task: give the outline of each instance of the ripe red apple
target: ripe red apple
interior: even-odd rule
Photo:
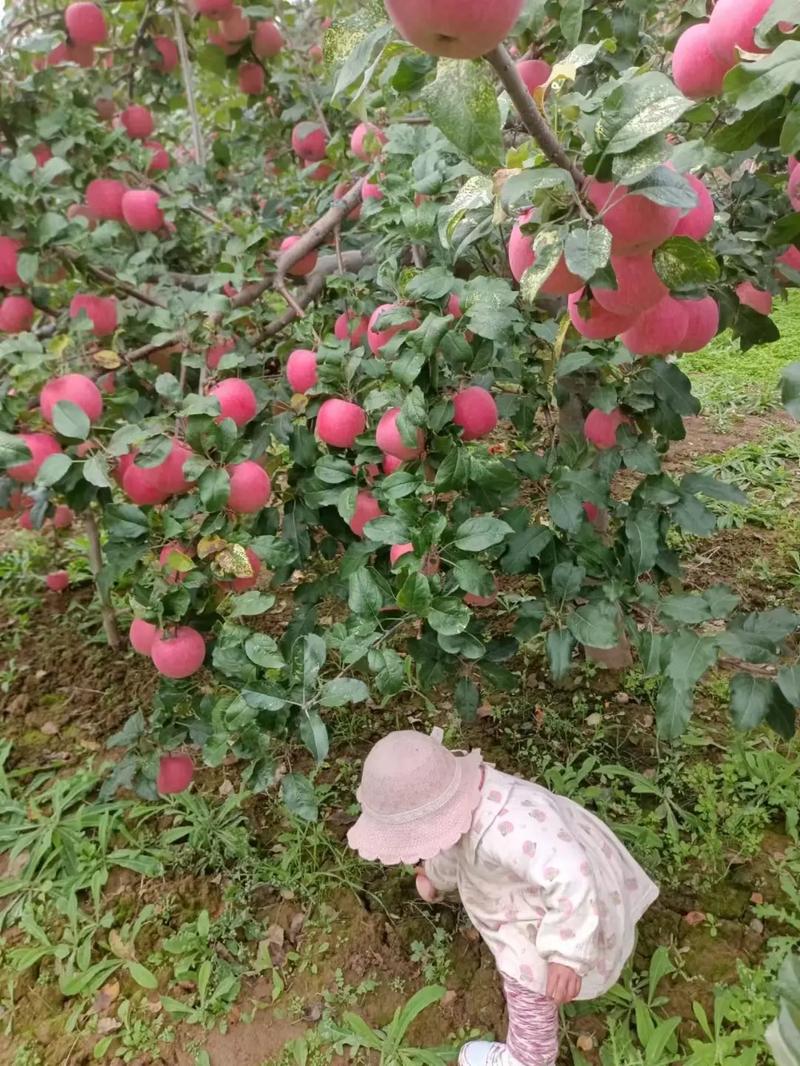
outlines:
[[[154,37],[151,42],[153,46],[160,55],[160,59],[153,64],[154,69],[161,73],[167,74],[175,70],[179,63],[179,54],[177,46],[175,42],[166,36],[160,35]]]
[[[370,521],[383,515],[380,505],[370,491],[362,490],[357,495],[355,512],[349,523],[350,528],[356,536],[363,537],[365,525]]]
[[[206,364],[211,369],[217,369],[222,358],[226,354],[234,350],[236,345],[235,338],[226,338],[209,348],[206,354]]]
[[[584,501],[582,505],[586,517],[591,524],[596,525],[600,517],[601,511],[596,505],[588,501]]]
[[[160,200],[159,193],[151,189],[127,190],[122,199],[122,211],[125,222],[136,232],[151,232],[160,229],[164,223],[164,215],[159,206]]]
[[[353,446],[357,437],[363,433],[366,427],[366,415],[362,407],[357,404],[337,398],[331,398],[324,401],[319,410],[316,421],[316,435],[327,444],[334,447],[349,448]]]
[[[161,795],[177,794],[187,790],[193,778],[194,768],[191,757],[187,754],[178,753],[162,756],[159,761],[159,768],[156,783],[156,790]]]
[[[209,30],[207,34],[207,39],[209,43],[221,49],[225,55],[231,56],[237,54],[241,49],[243,45],[228,42],[220,32],[216,32]]]
[[[45,582],[47,587],[50,591],[63,592],[69,586],[70,582],[68,571],[60,570],[46,574]]]
[[[271,480],[266,471],[257,463],[250,459],[240,463],[231,465],[227,468],[230,478],[230,490],[228,502],[228,508],[232,511],[240,514],[253,513],[265,507],[271,495]]]
[[[551,68],[550,64],[543,60],[537,59],[531,59],[527,60],[522,60],[516,63],[516,68],[523,82],[530,93],[533,94],[536,89],[546,84],[551,74]]]
[[[363,162],[369,162],[377,158],[381,154],[382,146],[386,143],[387,138],[383,131],[371,123],[361,122],[355,128],[351,136],[350,145],[352,153]]]
[[[355,311],[346,311],[337,317],[334,327],[334,335],[339,340],[349,339],[351,348],[359,347],[367,333],[369,326],[369,317],[365,315],[358,316]]]
[[[613,314],[624,317],[636,315],[657,303],[667,295],[669,290],[656,273],[651,252],[632,256],[612,256],[611,263],[616,276],[618,288],[615,290],[593,287],[592,292],[594,298],[601,307]]]
[[[716,335],[719,329],[720,317],[719,305],[710,295],[698,300],[681,301],[688,317],[687,329],[679,349],[683,353],[690,353],[702,350]]]
[[[793,208],[796,212],[800,211],[800,170],[796,169],[790,175],[787,190],[787,194]]]
[[[233,0],[193,0],[194,6],[198,13],[206,17],[219,19],[224,17],[232,10],[234,5]]]
[[[116,110],[114,102],[110,97],[101,96],[94,100],[94,106],[99,117],[104,120],[109,121],[113,118]]]
[[[384,473],[388,476],[400,469],[403,465],[401,460],[394,456],[386,454],[382,461],[382,466]]]
[[[248,17],[243,14],[242,9],[238,6],[234,6],[230,12],[219,22],[219,30],[226,41],[233,43],[239,43],[244,41],[250,34],[250,21]]]
[[[260,58],[272,58],[280,52],[284,44],[284,39],[277,25],[273,21],[265,20],[257,23],[251,41],[251,45],[256,56]]]
[[[74,521],[74,513],[70,507],[64,504],[60,504],[56,506],[52,521],[54,529],[63,529],[70,528]]]
[[[105,19],[102,11],[96,4],[89,2],[77,2],[69,5],[65,11],[64,18],[67,31],[72,42],[78,45],[95,45],[103,43],[106,39],[107,33]]]
[[[348,183],[343,182],[336,185],[333,191],[333,198],[335,202],[341,200],[351,187]],[[349,213],[346,217],[347,220],[354,221],[359,220],[361,213],[361,204],[357,204]]]
[[[322,161],[327,151],[328,139],[324,129],[321,125],[307,121],[296,124],[291,135],[291,142],[294,152],[307,163],[318,162]]]
[[[586,417],[583,429],[586,440],[600,450],[606,450],[616,446],[617,431],[621,425],[629,421],[618,407],[610,412],[605,412],[599,409],[592,409]]]
[[[135,464],[133,455],[122,456],[119,461],[118,471],[123,489],[133,502],[142,505],[156,505],[164,502],[172,495],[180,494],[189,490],[192,484],[183,473],[183,466],[193,453],[186,445],[177,440],[173,440],[169,454],[162,463],[151,467],[140,467]]]
[[[324,54],[322,47],[316,43],[310,46],[308,52],[310,59],[314,62],[321,62]]]
[[[134,618],[129,629],[129,640],[133,648],[137,653],[149,656],[158,631],[156,626],[149,623],[142,619]]]
[[[49,160],[53,158],[52,152],[47,144],[42,143],[32,149],[32,153],[36,161],[38,167],[43,167]]]
[[[309,172],[307,169],[303,174],[310,180],[316,182],[322,182],[327,180],[334,172],[334,168],[326,162],[322,162],[317,165]]]
[[[242,427],[252,420],[256,415],[258,408],[257,400],[252,388],[248,383],[238,378],[229,378],[220,382],[209,390],[209,395],[216,397],[220,405],[220,413],[218,420],[230,418],[236,423],[237,427]]]
[[[768,50],[755,45],[755,29],[772,5],[772,0],[718,0],[710,16],[708,26],[708,42],[713,53],[722,62],[733,66],[738,60],[737,49],[748,52],[764,52]]]
[[[259,95],[264,92],[265,84],[265,77],[263,68],[257,63],[251,62],[241,63],[238,69],[238,83],[240,91],[248,95]]]
[[[317,262],[318,254],[316,249],[313,249],[301,258],[292,266],[286,271],[291,275],[300,277],[308,275],[315,269]],[[280,245],[280,252],[286,251],[293,247],[301,238],[295,235],[284,238]]]
[[[681,209],[661,206],[641,195],[629,192],[627,186],[600,182],[592,179],[586,189],[587,196],[596,208],[601,220],[613,236],[613,249],[616,254],[633,254],[655,249],[672,235],[681,218]]]
[[[463,597],[463,602],[469,606],[476,607],[485,607],[492,606],[497,600],[497,593],[495,592],[487,596],[482,596],[470,593],[466,593]]]
[[[362,185],[362,202],[370,199],[379,200],[383,199],[384,194],[381,188],[378,184],[365,179]]]
[[[796,246],[792,245],[782,255],[777,258],[776,263],[784,265],[796,272],[800,272],[800,250]]]
[[[150,159],[147,168],[147,173],[150,174],[170,169],[171,160],[167,151],[161,143],[155,140],[145,140],[144,147],[150,150]]]
[[[521,11],[523,0],[494,0],[489,4],[466,3],[462,0],[385,0],[385,6],[390,18],[401,35],[408,41],[427,53],[457,59],[476,59],[497,46],[510,32]]]
[[[251,576],[243,576],[236,578],[226,579],[218,583],[226,589],[239,593],[246,591],[252,588],[257,584],[258,576],[262,568],[261,560],[251,548],[247,547],[245,551],[252,572]]]
[[[588,309],[585,316],[581,310],[581,305],[585,299],[585,288],[568,296],[568,305],[569,315],[573,325],[583,337],[593,340],[603,340],[617,337],[632,325],[636,318],[629,316],[623,317],[612,313],[604,309],[594,297],[588,299]]]
[[[35,311],[34,304],[26,297],[15,295],[10,295],[0,302],[0,332],[12,334],[29,331],[33,322]]]
[[[382,354],[383,349],[392,338],[402,331],[417,329],[418,324],[416,318],[412,316],[407,321],[381,329],[377,328],[380,320],[384,314],[393,311],[403,310],[405,305],[397,304],[384,304],[378,306],[373,312],[369,320],[367,334],[368,345],[372,353],[377,356]]]
[[[158,672],[164,676],[173,679],[182,679],[192,675],[202,666],[205,658],[206,648],[204,639],[198,631],[188,626],[180,626],[170,631],[158,630],[151,647],[151,658]]]
[[[39,402],[41,413],[45,420],[52,424],[55,404],[62,401],[70,402],[82,409],[92,423],[99,421],[103,411],[103,398],[97,386],[87,375],[73,373],[52,379],[45,384],[40,393]]]
[[[763,315],[771,315],[773,308],[773,297],[768,291],[758,288],[748,281],[740,283],[737,287],[735,291],[740,303],[754,310]]]
[[[712,198],[704,183],[694,175],[688,174],[684,176],[698,196],[697,206],[691,210],[679,220],[674,232],[673,236],[686,236],[699,241],[704,239],[711,231],[713,227],[715,214],[715,206]]]
[[[7,469],[8,476],[17,481],[25,483],[34,481],[42,464],[50,455],[59,454],[62,450],[56,439],[48,433],[40,432],[24,433],[17,436],[30,450],[32,458]]]
[[[397,419],[400,412],[400,407],[394,407],[385,412],[379,421],[376,431],[376,442],[381,451],[402,460],[410,460],[418,458],[424,450],[425,444],[425,435],[421,429],[417,429],[416,434],[417,443],[416,447],[408,446],[404,441],[397,426]]]
[[[96,336],[101,337],[113,333],[117,327],[117,306],[115,297],[103,297],[87,294],[76,294],[71,300],[69,310],[70,318],[76,318],[83,310],[93,323],[93,331]]]
[[[5,236],[0,236],[0,287],[11,288],[22,284],[17,269],[18,253],[22,245],[21,241]]]
[[[134,504],[141,506],[152,506],[162,504],[168,499],[170,494],[164,487],[157,472],[158,468],[143,468],[131,463],[122,475],[122,489]]]
[[[88,184],[85,191],[85,202],[88,209],[96,219],[123,221],[122,200],[128,190],[125,184],[119,180],[97,178]]]
[[[315,352],[307,349],[296,349],[289,356],[286,363],[286,374],[287,380],[294,393],[306,393],[317,383],[317,358]]]
[[[535,264],[536,256],[533,247],[534,236],[523,233],[520,227],[530,222],[534,211],[529,210],[522,213],[512,229],[508,246],[509,266],[516,281],[520,282],[527,269]],[[583,281],[580,277],[570,272],[562,255],[554,269],[541,286],[540,292],[546,295],[559,296],[569,295],[582,287]]]
[[[630,328],[625,331],[619,338],[632,354],[639,356],[663,356],[680,350],[688,329],[689,319],[684,303],[668,295],[652,307],[642,313]]]
[[[462,428],[462,440],[469,441],[483,437],[491,433],[497,424],[498,414],[495,400],[489,391],[479,386],[472,386],[457,392],[453,398],[454,411],[453,422]]]
[[[682,93],[689,98],[699,100],[718,95],[722,92],[724,78],[733,64],[726,60],[721,60],[712,49],[712,32],[708,23],[702,23],[690,27],[681,36],[676,44],[672,59],[672,72],[675,83]]]
[[[405,543],[390,546],[390,563],[393,567],[405,554],[413,553],[414,549],[412,543]],[[439,562],[437,558],[429,559],[427,555],[422,559],[421,572],[426,576],[431,576],[439,572]]]
[[[120,115],[120,120],[130,138],[135,139],[145,139],[153,133],[154,123],[150,110],[146,106],[133,104],[127,107]]]

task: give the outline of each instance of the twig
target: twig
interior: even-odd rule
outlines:
[[[179,6],[176,1],[174,8],[174,19],[177,43],[187,101],[187,105],[190,115],[197,164],[203,168],[206,164],[205,147],[203,142],[200,124],[194,94],[193,74]]]
[[[99,533],[94,514],[90,509],[85,512],[85,526],[88,543],[88,552],[90,567],[100,603],[103,626],[109,646],[114,650],[118,650],[121,642],[114,611],[108,590],[101,579],[101,573],[103,566],[103,559]]]
[[[306,88],[317,114],[321,124],[323,127],[327,137],[330,138],[331,134],[324,112],[313,90],[308,82],[306,82]]]
[[[222,228],[229,233],[234,234],[235,232],[228,224],[210,212],[194,204],[190,203],[188,209],[211,224]],[[145,177],[149,186],[161,194],[167,196],[172,196],[173,192],[167,187]]]
[[[275,280],[274,288],[283,298],[295,312],[297,317],[304,317],[304,309],[298,304],[289,290],[284,280],[279,281]]]
[[[128,86],[128,97],[133,100],[134,79],[137,67],[135,60],[137,54],[144,40],[145,33],[150,17],[150,5],[149,0],[145,4],[143,14],[138,27],[131,51],[130,68]]]
[[[345,273],[343,260],[342,257],[341,234],[341,225],[338,223],[333,232],[334,234],[334,241],[335,253],[337,257],[338,271],[340,275]]]
[[[518,111],[527,130],[536,141],[547,158],[557,166],[569,172],[580,191],[587,177],[582,169],[570,159],[524,84],[514,62],[504,45],[500,45],[484,55],[488,62],[492,65]]]
[[[59,249],[59,255],[71,264],[103,281],[107,284],[147,305],[164,309],[166,305],[162,302],[144,293],[125,282],[118,279],[112,274],[102,268],[97,267],[89,263],[83,263],[79,255],[67,249]]]

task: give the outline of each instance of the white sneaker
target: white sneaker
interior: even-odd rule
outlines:
[[[520,1062],[513,1057],[504,1043],[485,1041],[471,1041],[461,1047],[458,1060],[458,1066],[521,1066]]]

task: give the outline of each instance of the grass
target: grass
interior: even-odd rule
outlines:
[[[691,378],[693,390],[702,403],[704,413],[714,416],[729,414],[759,414],[775,408],[779,405],[779,382],[782,370],[789,364],[797,360],[800,352],[800,293],[791,292],[787,301],[777,302],[773,317],[781,333],[781,338],[776,343],[753,348],[746,352],[741,351],[738,342],[727,332],[719,336],[703,351],[682,358],[681,367]]]

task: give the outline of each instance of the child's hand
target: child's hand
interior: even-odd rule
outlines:
[[[416,871],[416,888],[419,895],[423,900],[429,903],[436,903],[439,899],[439,895],[432,883],[425,873],[423,867],[418,867]]]
[[[581,977],[570,968],[562,964],[549,962],[547,970],[547,982],[546,995],[560,1005],[573,1001],[580,994],[582,983]]]

